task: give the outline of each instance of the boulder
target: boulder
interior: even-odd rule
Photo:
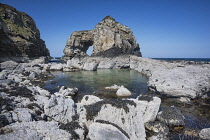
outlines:
[[[120,97],[126,97],[124,96],[128,97],[126,96],[131,96],[132,94],[128,89],[123,86],[122,86],[117,90],[116,95]]]
[[[70,96],[75,95],[78,91],[78,89],[76,88],[70,88],[63,86],[62,86],[59,91],[60,92],[53,93],[57,96]]]
[[[112,99],[104,99],[92,104],[86,105],[82,105],[81,103],[77,104],[77,110],[79,117],[79,121],[86,124],[88,128],[91,124],[95,122],[102,123],[111,124],[121,130],[123,130],[123,134],[124,134],[130,139],[145,139],[146,136],[145,131],[143,119],[143,113],[141,108],[143,108],[137,100],[132,100]]]
[[[0,4],[0,28],[1,32],[0,39],[0,61],[4,59],[4,57],[15,57],[18,59],[12,59],[15,61],[26,61],[28,57],[29,58],[43,56],[49,56],[49,51],[46,47],[44,42],[40,37],[40,33],[34,21],[30,16],[23,12],[21,12],[10,6],[5,4]]]
[[[42,121],[32,121],[34,122],[29,122],[15,123],[6,126],[0,129],[1,134],[0,137],[1,140],[9,140],[7,139],[14,140],[39,140],[43,139],[56,140],[67,140],[71,139],[71,134],[63,130],[59,129],[59,126],[57,122],[52,121],[48,122]]]
[[[199,134],[199,137],[203,139],[210,139],[210,128],[205,128],[201,130]]]
[[[91,140],[114,140],[112,139],[117,140],[129,140],[129,138],[124,135],[123,132],[122,132],[114,126],[110,124],[94,123],[92,124],[91,124],[89,128],[89,132],[88,135]]]
[[[155,97],[148,95],[141,95],[137,97],[138,102],[140,103],[141,107],[140,107],[143,113],[143,119],[144,123],[148,122],[153,121],[155,120],[158,113],[161,102],[161,99],[159,97],[153,96]]]
[[[91,95],[86,95],[82,98],[81,103],[83,105],[88,105],[93,104],[102,100],[98,97]]]
[[[72,121],[72,117],[75,115],[74,102],[71,98],[66,98],[62,96],[59,96],[51,95],[51,98],[45,103],[44,107],[44,111],[46,115],[50,117],[59,122],[63,123],[67,123]]]
[[[183,126],[185,125],[184,120],[185,119],[181,112],[181,110],[180,112],[177,108],[176,110],[176,107],[165,107],[167,108],[163,108],[163,110],[158,113],[157,118],[159,121],[163,122],[168,125],[171,126]]]
[[[152,122],[149,122],[145,123],[145,128],[150,131],[157,133],[165,133],[166,136],[169,132],[169,129],[167,125],[162,122],[156,121]]]
[[[83,56],[87,56],[86,52],[90,46],[93,46],[93,51],[92,56],[100,56],[111,57],[118,56],[124,54],[131,54],[139,56],[141,56],[139,45],[136,42],[136,40],[130,28],[121,24],[121,23],[115,21],[115,19],[109,16],[106,16],[101,22],[97,24],[93,30],[77,31],[72,33],[68,40],[63,52],[64,52],[63,60],[65,58],[72,58],[76,56],[80,57]]]

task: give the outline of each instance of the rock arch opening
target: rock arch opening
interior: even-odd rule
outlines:
[[[93,50],[93,46],[89,46],[89,47],[86,52],[87,55],[90,56],[92,55]]]

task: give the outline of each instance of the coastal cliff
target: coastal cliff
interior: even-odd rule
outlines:
[[[130,54],[140,56],[142,56],[140,50],[139,44],[136,43],[136,39],[133,34],[133,33],[129,27],[125,26],[120,23],[115,21],[115,19],[109,16],[106,16],[101,22],[97,24],[93,30],[77,31],[73,32],[69,38],[63,52],[65,54],[63,58],[70,59],[74,57],[75,56],[87,56],[86,52],[90,46],[93,46],[93,49],[92,56],[113,57],[125,54]]]
[[[45,43],[40,37],[40,33],[34,21],[30,16],[23,12],[21,12],[10,6],[5,4],[0,4],[0,33],[1,31],[0,38],[0,55],[1,59],[5,58],[6,57],[24,57],[28,58],[44,56],[48,56],[50,55],[49,51],[46,47]]]

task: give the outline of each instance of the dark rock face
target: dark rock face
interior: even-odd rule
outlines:
[[[30,58],[32,57],[49,56],[49,50],[46,48],[45,43],[41,38],[40,40],[40,33],[34,21],[30,16],[25,13],[18,11],[14,8],[10,6],[3,4],[0,3],[0,56],[3,57],[26,57]]]
[[[93,30],[80,31],[76,31],[72,33],[72,34],[68,40],[66,45],[64,49],[64,54],[66,55],[62,58],[68,57],[71,58],[75,56],[87,56],[86,52],[90,46],[93,46],[93,49],[92,56],[96,56],[111,57],[118,56],[124,54],[131,54],[139,56],[141,56],[140,47],[139,49],[139,44],[136,43],[136,39],[133,35],[133,33],[129,27],[125,26],[120,23],[116,22],[112,17],[108,16],[107,15],[101,22],[97,24]]]

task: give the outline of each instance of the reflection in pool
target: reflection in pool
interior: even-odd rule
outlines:
[[[111,86],[115,84],[118,85],[123,85],[127,88],[133,93],[135,93],[130,97],[134,98],[138,96],[140,94],[144,94],[148,92],[147,84],[148,78],[145,76],[133,70],[119,69],[105,69],[101,70],[93,71],[88,71],[68,72],[63,73],[61,72],[55,72],[51,73],[56,77],[50,80],[49,80],[44,88],[48,90],[52,93],[57,91],[60,89],[55,87],[59,87],[63,86],[72,87],[76,87],[80,90],[78,96],[82,96],[86,94],[92,94],[95,92],[99,94],[103,93],[102,92],[106,93],[105,88],[107,86]],[[105,96],[107,95],[102,94]]]

